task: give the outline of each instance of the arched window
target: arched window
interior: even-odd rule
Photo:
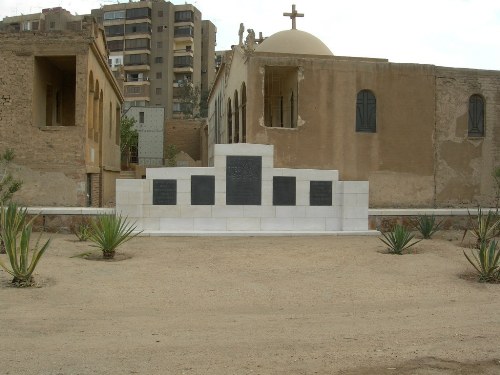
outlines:
[[[237,90],[235,90],[234,95],[234,129],[235,127],[234,136],[234,143],[239,143],[240,139],[239,118],[239,105],[238,94]]]
[[[241,132],[242,142],[246,144],[246,86],[244,82],[243,82],[241,90],[241,102],[242,100],[241,107]]]
[[[93,131],[94,111],[93,107],[94,101],[94,82],[93,73],[94,72],[90,71],[89,76],[89,81],[88,83],[89,85],[87,103],[87,124],[88,138],[93,138]]]
[[[227,119],[227,143],[232,143],[232,114],[231,99],[228,99]]]
[[[357,94],[356,109],[356,132],[367,132],[376,133],[376,100],[375,96],[371,91],[367,90],[362,90]]]
[[[468,118],[468,137],[484,137],[485,132],[484,131],[484,101],[483,97],[477,94],[473,94],[469,99]]]

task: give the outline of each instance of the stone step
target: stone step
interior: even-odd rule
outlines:
[[[120,171],[120,179],[135,179],[135,171]]]

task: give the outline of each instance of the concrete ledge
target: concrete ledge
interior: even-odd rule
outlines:
[[[84,207],[27,207],[27,213],[31,215],[90,215],[111,214],[115,214],[115,208],[106,208]]]
[[[195,237],[199,236],[216,237],[223,237],[242,236],[246,237],[259,236],[287,236],[291,237],[302,236],[376,236],[380,235],[380,232],[376,230],[368,230],[366,231],[196,231],[198,232],[190,231],[144,231],[138,235],[140,236],[147,237],[159,237],[163,236],[180,237]]]
[[[414,216],[423,215],[446,216],[466,216],[470,214],[475,216],[479,210],[476,208],[436,208],[438,209],[427,208],[396,209],[388,208],[386,209],[368,209],[368,216]],[[481,208],[484,213],[490,212],[494,212],[497,210],[494,208]]]

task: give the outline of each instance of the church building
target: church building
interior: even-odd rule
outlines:
[[[496,194],[493,172],[499,165],[500,121],[500,71],[453,68],[421,64],[392,63],[386,59],[337,56],[318,38],[295,27],[295,17],[300,16],[293,7],[293,12],[284,14],[292,18],[292,29],[278,32],[265,39],[256,40],[252,29],[244,42],[241,31],[239,44],[227,52],[218,73],[209,97],[209,165],[213,165],[214,144],[237,143],[269,144],[275,147],[275,167],[329,169],[339,170],[340,180],[369,181],[370,208],[395,207],[462,207],[494,205]]]

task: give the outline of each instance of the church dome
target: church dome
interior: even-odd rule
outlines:
[[[293,54],[320,55],[333,56],[333,54],[330,50],[320,39],[309,33],[296,29],[292,29],[275,33],[266,39],[256,47],[255,51],[258,52],[280,53]]]

